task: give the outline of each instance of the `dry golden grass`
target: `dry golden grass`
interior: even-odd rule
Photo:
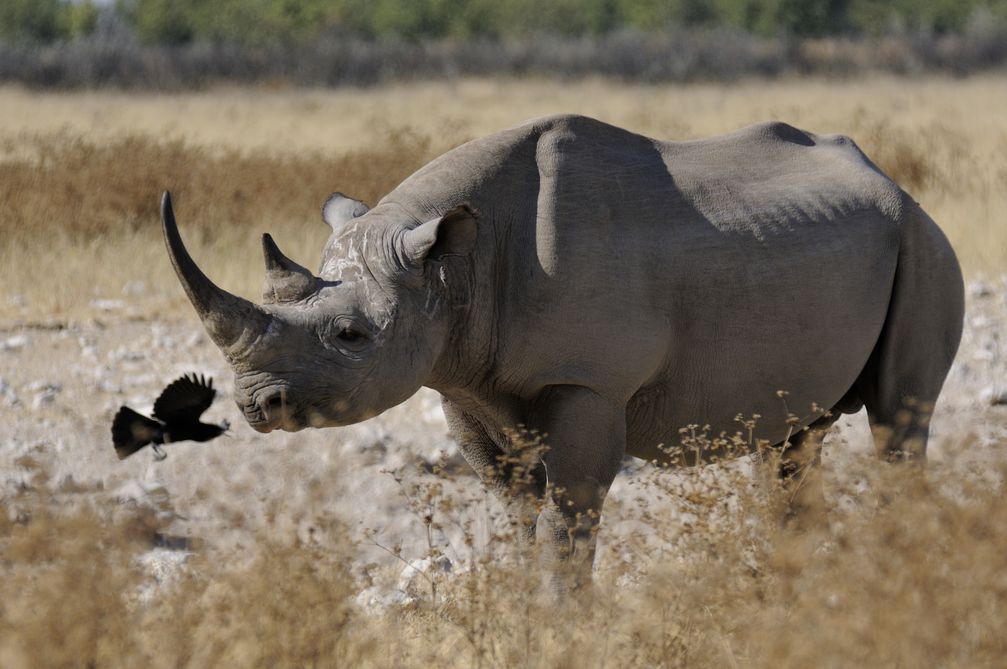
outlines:
[[[0,224],[4,281],[8,294],[25,296],[31,315],[80,313],[94,298],[117,298],[126,282],[141,280],[148,284],[151,309],[159,309],[176,295],[166,265],[158,224],[159,193],[169,186],[178,202],[184,233],[204,259],[208,250],[219,259],[209,272],[224,285],[247,290],[261,270],[261,252],[257,247],[259,236],[268,230],[278,233],[289,253],[301,258],[318,258],[328,230],[319,218],[320,199],[344,183],[352,184],[359,196],[373,202],[431,157],[428,140],[404,132],[390,135],[380,147],[335,155],[254,153],[190,146],[177,139],[160,143],[142,134],[115,138],[98,145],[66,133],[19,138],[17,146],[31,156],[0,162],[0,197],[7,205]]]
[[[20,307],[0,304],[8,318],[79,314],[93,298],[116,298],[126,283],[142,278],[148,283],[147,308],[179,303],[156,234],[156,204],[160,191],[170,187],[179,197],[180,220],[197,256],[227,288],[249,295],[258,293],[257,238],[271,229],[291,254],[312,266],[326,235],[315,213],[322,198],[336,189],[372,202],[424,161],[462,141],[540,115],[562,111],[585,113],[652,136],[683,139],[725,132],[756,121],[779,118],[814,131],[848,133],[894,178],[915,196],[947,232],[968,271],[1002,272],[1007,265],[1007,117],[997,111],[1007,108],[1007,88],[993,77],[958,80],[908,80],[747,82],[729,86],[689,85],[647,87],[596,82],[558,86],[550,82],[484,81],[405,85],[366,90],[320,91],[231,89],[175,96],[111,93],[31,93],[15,88],[0,89],[0,146],[5,159],[0,165],[2,286]]]
[[[354,595],[364,584],[348,568],[357,547],[343,539],[339,523],[323,512],[307,520],[320,530],[305,541],[277,522],[243,552],[198,552],[172,577],[153,585],[139,562],[158,525],[153,517],[136,512],[111,518],[74,501],[95,491],[52,489],[40,477],[25,484],[17,496],[0,502],[0,541],[4,578],[0,583],[0,663],[5,667],[144,666],[616,667],[1001,666],[1007,642],[1002,633],[1007,597],[1007,515],[1000,486],[946,470],[923,477],[855,458],[830,489],[830,497],[856,500],[815,528],[797,535],[778,528],[779,491],[763,492],[741,469],[703,468],[645,478],[645,485],[679,501],[679,513],[647,516],[648,532],[608,543],[609,559],[593,587],[557,604],[545,593],[539,572],[514,558],[501,559],[500,545],[510,541],[506,532],[495,536],[496,551],[477,554],[468,571],[451,574],[430,573],[412,580],[408,602],[385,610],[369,608]],[[464,523],[460,509],[469,501],[431,484],[412,492],[418,524]],[[438,556],[448,547],[434,540],[429,554]],[[1003,465],[988,472],[1003,481]]]

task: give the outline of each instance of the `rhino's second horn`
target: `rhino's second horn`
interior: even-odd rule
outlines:
[[[262,242],[265,264],[267,271],[263,294],[265,303],[290,302],[300,300],[314,292],[317,282],[316,277],[307,269],[284,255],[280,250],[270,235],[267,233],[263,235]]]

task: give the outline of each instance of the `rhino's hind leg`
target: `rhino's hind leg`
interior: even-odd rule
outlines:
[[[774,446],[775,456],[769,460],[774,467],[770,475],[772,482],[782,484],[784,495],[783,521],[786,525],[801,527],[812,525],[825,508],[824,491],[821,467],[821,452],[824,439],[829,429],[841,413],[837,409],[823,416],[804,429],[791,436],[785,443]]]
[[[946,238],[933,221],[915,204],[907,207],[901,231],[899,256],[889,309],[878,343],[857,383],[857,390],[866,407],[879,456],[889,461],[924,460],[930,421],[934,406],[957,350],[961,335],[964,309],[963,282],[958,262]]]

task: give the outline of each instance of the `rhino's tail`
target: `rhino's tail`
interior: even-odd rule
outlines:
[[[146,417],[123,405],[114,418],[112,428],[113,443],[119,459],[124,459],[153,442],[160,442],[163,437],[163,427],[159,422]]]
[[[931,414],[960,342],[964,313],[964,287],[960,266],[947,238],[933,220],[907,196],[900,232],[900,247],[891,298],[884,326],[874,350],[856,385],[856,392],[865,404],[879,454],[889,460],[924,458]]]

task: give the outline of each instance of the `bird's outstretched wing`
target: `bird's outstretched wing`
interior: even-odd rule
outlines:
[[[212,384],[212,378],[207,380],[201,375],[190,374],[179,378],[168,385],[155,402],[152,415],[167,424],[197,422],[200,416],[212,403],[216,394]]]

